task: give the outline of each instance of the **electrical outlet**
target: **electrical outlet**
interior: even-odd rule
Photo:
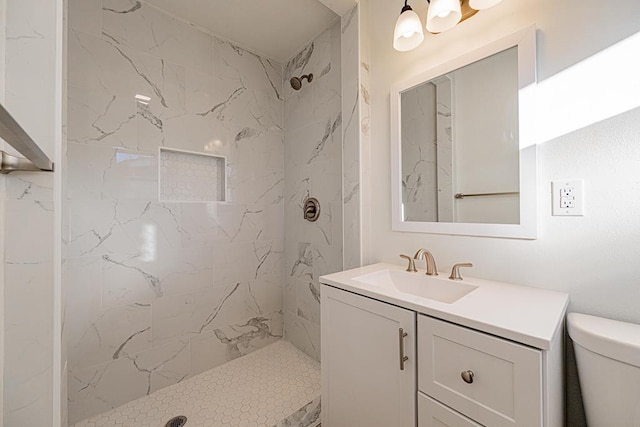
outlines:
[[[572,209],[576,207],[575,201],[573,198],[569,199],[569,198],[562,197],[561,199],[560,206],[562,208]]]
[[[571,187],[565,187],[560,189],[560,194],[561,198],[565,198],[569,197],[574,198],[575,196],[575,188]]]
[[[584,216],[583,184],[582,180],[567,180],[563,181],[552,181],[552,215],[557,216]]]

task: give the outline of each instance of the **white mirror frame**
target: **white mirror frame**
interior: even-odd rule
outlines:
[[[537,147],[535,143],[536,79],[536,28],[532,26],[516,32],[443,64],[439,65],[399,83],[393,85],[391,89],[391,173],[392,199],[392,229],[396,231],[524,239],[536,239],[538,226],[537,204]],[[518,47],[519,123],[520,166],[519,170],[520,186],[520,224],[461,223],[404,221],[402,213],[401,142],[401,130],[400,123],[401,115],[400,98],[402,93],[418,85],[515,46]]]

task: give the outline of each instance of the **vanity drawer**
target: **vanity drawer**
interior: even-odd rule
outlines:
[[[493,427],[510,426],[542,426],[542,352],[516,343],[428,317],[420,315],[418,321],[418,386],[419,390],[458,411],[481,424]]]
[[[476,423],[464,416],[419,392],[418,395],[418,427],[483,427]]]

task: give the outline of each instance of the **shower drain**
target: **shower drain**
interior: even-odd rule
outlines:
[[[187,421],[187,417],[183,416],[176,416],[170,420],[166,423],[165,427],[184,427]]]

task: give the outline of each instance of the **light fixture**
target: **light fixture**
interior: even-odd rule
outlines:
[[[474,15],[480,10],[486,9],[495,6],[503,0],[427,0],[429,7],[427,13],[425,28],[432,33],[440,33],[455,27],[459,23],[464,21]],[[396,22],[393,45],[394,49],[402,52],[411,50],[419,46],[424,39],[424,35],[419,17],[407,3],[409,0],[405,0],[401,13]]]
[[[409,51],[419,46],[424,39],[424,34],[422,28],[422,24],[419,17],[406,2],[409,0],[405,0],[405,3],[395,25],[393,47],[399,51]]]
[[[427,15],[426,28],[429,32],[438,33],[446,31],[456,26],[460,21],[462,17],[461,4],[460,0],[431,0],[429,6]]]
[[[474,9],[478,10],[482,10],[487,9],[496,5],[502,1],[503,0],[469,0],[469,6]]]

